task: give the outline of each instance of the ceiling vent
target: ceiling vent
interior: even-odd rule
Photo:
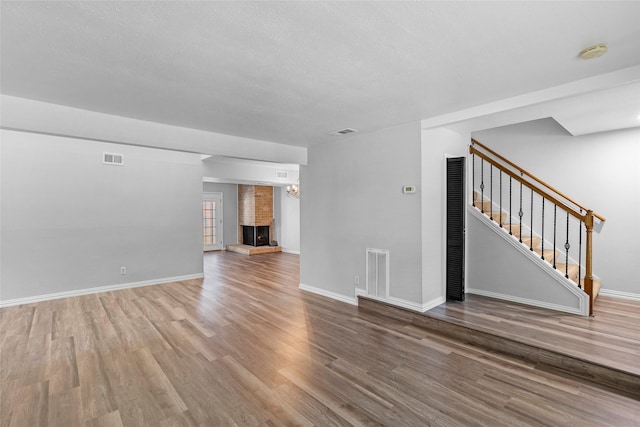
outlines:
[[[122,154],[112,153],[105,153],[107,152],[103,153],[103,164],[112,165],[123,165],[124,163],[124,158]]]
[[[335,136],[347,135],[348,134],[358,132],[358,130],[351,128],[346,128],[344,129],[338,130],[330,132],[329,133],[330,135]]]
[[[276,178],[279,179],[288,179],[288,171],[280,170],[276,170]]]

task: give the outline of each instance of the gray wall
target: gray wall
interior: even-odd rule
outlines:
[[[200,156],[185,153],[2,130],[1,159],[1,299],[5,300],[112,285],[203,273],[202,254],[201,215],[202,177]],[[102,155],[105,151],[125,154],[125,166],[102,165]],[[120,275],[120,266],[127,266],[127,275]]]
[[[206,182],[203,185],[203,192],[219,192],[223,194],[223,242],[224,246],[229,245],[234,245],[238,243],[238,203],[237,184],[214,183]]]
[[[390,250],[390,280],[391,296],[421,304],[421,193],[405,195],[401,190],[403,185],[421,185],[421,142],[420,123],[410,124],[338,139],[334,142],[309,147],[307,166],[301,167],[301,267],[301,284],[352,298],[355,292],[354,276],[358,275],[364,288],[365,268],[365,249],[369,247]]]
[[[607,220],[600,234],[594,232],[594,274],[601,278],[603,289],[640,295],[640,278],[631,269],[637,262],[637,242],[640,237],[640,225],[635,219],[640,209],[640,174],[638,166],[640,155],[640,128],[573,137],[551,118],[473,133],[475,138],[549,183],[584,205],[603,215]]]

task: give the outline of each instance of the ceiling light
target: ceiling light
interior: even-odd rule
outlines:
[[[339,130],[329,132],[329,135],[335,136],[348,135],[346,134],[358,132],[358,130],[351,128],[347,128]]]
[[[579,55],[583,60],[587,60],[597,58],[603,55],[607,52],[608,48],[607,43],[600,43],[588,47],[582,50]]]

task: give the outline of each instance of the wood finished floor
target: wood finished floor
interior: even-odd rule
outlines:
[[[216,251],[205,255],[205,280],[166,284],[25,305],[1,309],[0,426],[232,426],[312,425],[465,426],[640,426],[640,402],[572,379],[536,369],[530,364],[465,345],[411,325],[298,290],[298,256],[286,253],[251,256]]]
[[[578,316],[547,309],[519,304],[467,293],[465,302],[448,302],[429,311],[429,315],[471,327],[477,330],[505,337],[528,344],[544,348],[581,359],[586,359],[602,365],[640,376],[640,301],[627,300],[600,295],[596,300],[594,308],[595,317]]]

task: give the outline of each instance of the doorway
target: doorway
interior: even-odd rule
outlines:
[[[223,250],[223,206],[222,193],[203,193],[202,210],[203,251]]]

